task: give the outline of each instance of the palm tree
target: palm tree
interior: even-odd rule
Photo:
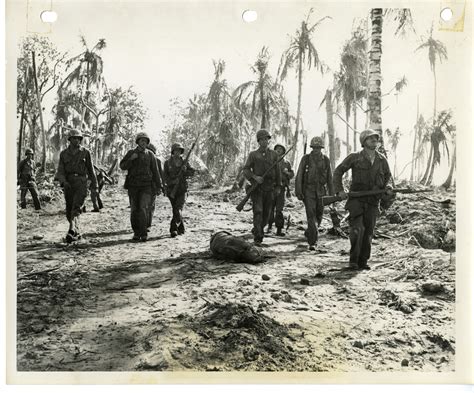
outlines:
[[[421,182],[426,185],[430,185],[433,177],[435,166],[439,164],[441,160],[440,144],[445,148],[449,161],[449,150],[447,142],[447,135],[452,135],[457,127],[451,123],[452,113],[450,110],[444,110],[439,112],[436,118],[432,122],[432,126],[430,126],[430,133],[429,137],[431,146],[430,153],[425,174]]]
[[[78,55],[70,59],[66,63],[67,67],[75,66],[66,77],[59,88],[59,99],[61,99],[63,92],[68,90],[71,86],[75,86],[79,93],[81,102],[83,98],[87,102],[88,102],[92,86],[94,86],[98,91],[103,83],[102,77],[103,69],[103,61],[99,54],[106,46],[106,41],[102,37],[90,50],[87,44],[85,37],[81,35],[80,40],[85,50]],[[81,115],[81,125],[86,117],[87,108],[83,104]]]
[[[373,8],[370,13],[371,25],[371,45],[369,51],[368,95],[367,100],[369,112],[369,127],[375,130],[381,135],[381,150],[384,152],[382,133],[382,96],[381,92],[382,76],[381,69],[382,47],[382,34],[384,18],[392,18],[398,24],[394,35],[404,34],[407,28],[413,29],[413,25],[411,13],[409,9],[391,9]]]
[[[433,38],[433,22],[432,24],[429,37],[419,46],[417,48],[415,51],[426,48],[428,49],[428,56],[431,69],[433,73],[434,83],[434,97],[433,118],[433,122],[436,117],[437,91],[436,63],[436,58],[438,57],[440,63],[448,59],[446,46],[440,41]]]
[[[366,40],[362,29],[358,28],[352,34],[351,39],[346,42],[341,53],[341,68],[339,72],[335,74],[335,87],[334,91],[335,97],[338,101],[342,101],[345,107],[346,122],[346,153],[350,154],[349,119],[352,110],[354,119],[353,122],[353,128],[354,150],[357,146],[356,128],[357,130],[357,104],[365,95],[366,66],[367,62],[366,53]]]
[[[447,49],[445,45],[440,41],[433,38],[433,22],[429,33],[429,37],[424,40],[421,45],[419,45],[415,51],[426,48],[428,49],[428,57],[431,69],[433,73],[434,86],[434,90],[433,123],[436,119],[437,93],[437,88],[436,65],[436,58],[439,58],[440,63],[444,60],[448,60],[447,53]],[[432,182],[427,180],[430,176],[429,172],[427,169],[421,183],[430,183]],[[433,159],[434,157],[434,151],[430,150],[430,158]],[[429,161],[427,167],[431,168],[432,166],[430,160]],[[435,145],[431,144],[431,149],[433,149]]]
[[[398,126],[395,131],[396,132],[393,132],[389,129],[387,128],[386,132],[388,139],[389,144],[391,149],[394,153],[394,177],[396,180],[397,176],[397,149],[401,134],[401,133]]]
[[[242,103],[251,100],[251,108],[250,117],[254,118],[257,112],[261,115],[260,128],[267,128],[269,124],[270,107],[275,107],[281,104],[281,98],[274,82],[268,73],[268,67],[269,57],[268,48],[264,46],[259,53],[256,61],[251,68],[258,78],[253,81],[246,82],[237,87],[233,93],[233,98],[237,106],[241,106]]]
[[[326,19],[331,17],[325,16],[312,25],[309,25],[309,21],[313,8],[311,8],[305,21],[302,21],[301,28],[297,30],[295,36],[291,38],[290,45],[282,56],[278,73],[280,81],[283,81],[286,77],[290,68],[297,67],[298,87],[298,98],[297,105],[296,126],[294,140],[294,145],[297,146],[300,127],[301,111],[301,98],[303,79],[303,67],[306,63],[308,70],[314,67],[324,73],[324,65],[320,60],[318,52],[312,41],[312,35],[320,24]],[[296,148],[292,153],[292,160],[294,161],[296,157]]]

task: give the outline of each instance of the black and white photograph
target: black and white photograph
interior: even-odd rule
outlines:
[[[210,383],[289,382],[324,383],[472,383],[472,218],[472,3],[468,1],[375,2],[351,1],[147,1],[46,1],[6,0],[6,69],[7,335],[7,383],[160,383],[204,380]]]

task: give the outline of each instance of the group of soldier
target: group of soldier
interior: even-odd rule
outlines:
[[[305,234],[310,250],[315,250],[318,238],[318,229],[321,225],[324,209],[321,197],[335,194],[347,201],[345,208],[349,211],[350,241],[351,245],[349,265],[349,269],[370,269],[368,262],[370,256],[372,239],[378,214],[381,195],[352,198],[345,193],[342,180],[344,173],[352,169],[351,191],[387,190],[388,196],[392,193],[389,184],[391,173],[386,158],[376,150],[380,134],[369,128],[360,134],[361,151],[349,154],[337,168],[332,172],[329,158],[321,152],[325,144],[321,137],[313,137],[310,143],[311,152],[304,155],[300,161],[295,181],[295,192],[298,199],[304,202],[307,221],[307,227]],[[276,235],[283,236],[283,208],[285,204],[285,194],[283,189],[294,175],[289,162],[282,157],[285,152],[285,146],[276,143],[273,151],[268,147],[271,136],[267,130],[262,129],[257,132],[258,149],[250,153],[243,170],[244,176],[250,181],[260,184],[252,193],[253,227],[252,232],[256,245],[261,244],[264,237],[264,227],[274,221],[277,229]],[[276,213],[272,218],[272,211]]]
[[[295,181],[295,196],[304,202],[307,221],[306,237],[310,250],[315,250],[324,209],[321,197],[335,194],[347,201],[345,208],[349,211],[350,247],[349,269],[369,269],[368,261],[370,257],[372,239],[380,201],[380,195],[357,198],[352,198],[345,193],[342,181],[345,172],[352,170],[351,191],[365,191],[384,188],[391,194],[389,183],[391,175],[386,158],[376,150],[379,134],[369,128],[360,134],[361,151],[349,154],[337,168],[332,172],[329,158],[321,152],[325,144],[321,137],[313,137],[310,143],[311,152],[303,156],[299,164]],[[172,208],[172,217],[169,230],[172,238],[184,234],[185,228],[182,213],[188,189],[187,179],[196,172],[183,157],[184,147],[179,143],[172,144],[170,157],[165,161],[163,167],[147,134],[141,131],[135,137],[136,147],[128,151],[120,162],[120,168],[127,171],[124,187],[128,192],[130,207],[130,218],[134,241],[147,241],[153,217],[156,197],[162,193],[169,198]],[[244,177],[253,185],[250,197],[252,202],[254,243],[259,246],[265,237],[264,228],[275,224],[277,236],[286,236],[283,231],[284,223],[285,189],[289,190],[290,181],[294,175],[290,162],[284,158],[286,150],[282,144],[276,144],[273,150],[269,147],[271,136],[267,130],[261,129],[255,134],[259,148],[250,153],[243,168]],[[66,204],[66,216],[69,223],[66,242],[71,243],[81,238],[79,219],[89,189],[93,200],[100,200],[97,176],[89,151],[81,145],[84,136],[80,131],[71,129],[68,137],[69,146],[61,152],[55,178],[63,188]],[[35,166],[32,149],[26,149],[26,159],[20,162],[18,170],[18,179],[21,189],[21,208],[26,207],[25,194],[30,190],[36,210],[41,209],[34,177]],[[94,203],[94,211],[100,210]]]

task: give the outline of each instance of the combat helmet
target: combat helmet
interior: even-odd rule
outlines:
[[[173,145],[172,143],[171,149],[171,153],[175,152],[174,151],[178,149],[181,150],[181,154],[184,153],[184,148],[181,143],[174,143]]]
[[[27,148],[25,151],[25,155],[30,155],[28,154],[34,155],[34,153],[32,149],[31,148]]]
[[[313,137],[310,142],[310,146],[311,148],[315,147],[319,147],[324,148],[324,143],[322,138],[317,136],[315,137]]]
[[[286,152],[286,148],[282,145],[280,144],[277,144],[274,146],[274,150],[276,150],[279,146],[282,150],[283,148],[283,154],[287,153]]]
[[[271,137],[270,133],[265,129],[261,129],[256,133],[257,141],[261,139],[261,138],[265,138],[270,139]]]
[[[372,129],[369,129],[362,131],[360,135],[360,142],[361,146],[363,146],[365,141],[368,137],[374,136],[375,135],[379,140],[380,136],[379,133]]]
[[[82,131],[75,129],[70,129],[70,131],[68,137],[69,142],[71,138],[74,137],[80,138],[82,140],[84,136],[82,132]]]
[[[139,138],[140,139],[144,138],[147,139],[147,143],[149,144],[150,143],[150,139],[147,133],[145,132],[140,132],[138,133],[137,134],[135,140],[135,141],[138,145]]]

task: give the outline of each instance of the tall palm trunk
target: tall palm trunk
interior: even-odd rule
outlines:
[[[414,181],[414,173],[416,161],[416,147],[418,130],[419,112],[419,95],[417,95],[417,109],[416,122],[414,130],[414,138],[412,154],[412,161],[411,166],[410,181]]]
[[[302,50],[300,50],[298,56],[298,93],[297,108],[296,125],[294,139],[294,145],[295,147],[292,152],[292,158],[293,166],[297,165],[295,161],[296,159],[296,152],[298,148],[298,142],[299,132],[301,113],[301,99],[302,87],[303,65]]]
[[[456,163],[456,144],[454,147],[454,152],[453,152],[451,164],[450,169],[448,176],[446,180],[442,185],[443,188],[448,189],[451,187],[454,171]]]
[[[35,52],[33,50],[32,54],[33,68],[33,73],[35,89],[37,103],[41,129],[42,137],[43,148],[42,155],[42,170],[44,174],[46,166],[46,136],[43,119],[42,110],[41,100],[38,85],[35,56]]]
[[[382,42],[383,10],[380,8],[373,8],[371,11],[371,23],[372,27],[371,32],[371,45],[369,53],[369,82],[368,87],[369,91],[368,98],[368,105],[370,116],[369,127],[378,132],[380,136],[381,146],[381,151],[385,154],[383,139],[382,126],[381,105],[382,107],[381,86],[382,77],[381,70]]]
[[[346,155],[349,155],[351,150],[350,145],[349,129],[350,111],[350,103],[347,103],[345,108],[346,110],[346,114],[345,112],[346,118]]]
[[[259,82],[260,98],[260,109],[262,114],[261,121],[261,127],[259,128],[266,128],[267,124],[267,112],[265,102],[264,92],[263,83],[262,81]]]
[[[353,105],[353,150],[354,152],[357,151],[357,106],[356,93],[354,90]]]
[[[333,120],[332,92],[328,89],[326,92],[326,96],[325,100],[326,104],[327,124],[328,128],[329,150],[329,154],[330,162],[332,170],[336,169],[335,168],[336,157],[335,152],[335,138]]]

